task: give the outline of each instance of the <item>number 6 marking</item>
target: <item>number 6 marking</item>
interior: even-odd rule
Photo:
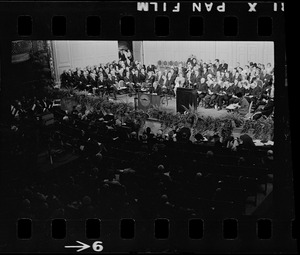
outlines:
[[[95,252],[101,252],[102,251],[104,247],[102,246],[102,242],[101,241],[97,241],[93,243],[92,247]]]

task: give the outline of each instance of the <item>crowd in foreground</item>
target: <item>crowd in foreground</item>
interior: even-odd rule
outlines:
[[[66,70],[61,74],[61,87],[69,87],[81,90],[85,90],[103,96],[106,94],[111,95],[116,99],[116,94],[127,92],[131,95],[137,93],[138,91],[154,93],[160,95],[169,94],[167,95],[176,96],[177,87],[191,88],[197,91],[197,103],[206,108],[210,108],[214,107],[219,110],[230,105],[236,104],[240,104],[241,108],[239,109],[240,115],[246,115],[251,101],[253,111],[263,111],[263,115],[267,116],[271,115],[274,109],[274,69],[270,63],[265,64],[250,62],[246,65],[242,67],[238,62],[235,67],[229,67],[227,63],[218,59],[210,61],[197,60],[195,56],[190,56],[186,62],[171,66],[145,65],[137,61],[126,61],[120,60],[109,63]]]
[[[77,161],[71,166],[45,173],[31,162],[27,162],[29,146],[34,149],[34,139],[25,132],[35,132],[30,127],[35,121],[38,128],[38,121],[34,118],[51,104],[47,98],[26,100],[24,97],[20,102],[20,111],[25,111],[11,128],[16,135],[18,156],[15,160],[26,177],[19,180],[15,186],[11,186],[11,195],[16,195],[17,217],[26,218],[97,218],[106,219],[126,217],[130,218],[185,217],[206,216],[217,212],[221,214],[227,209],[235,215],[244,214],[246,200],[253,191],[261,192],[259,184],[266,182],[267,174],[272,172],[273,157],[271,149],[259,151],[249,136],[243,134],[238,140],[231,137],[222,141],[219,136],[204,137],[199,133],[192,136],[189,122],[163,136],[161,130],[154,134],[150,128],[143,129],[136,121],[122,123],[109,112],[92,113],[85,116],[85,108],[66,113],[58,107],[49,107],[49,111],[54,114],[56,122],[48,130],[42,140],[52,161],[55,162],[59,156],[56,152],[78,155]],[[46,107],[40,107],[41,101]],[[29,128],[24,129],[25,123]],[[40,127],[41,133],[44,127]]]

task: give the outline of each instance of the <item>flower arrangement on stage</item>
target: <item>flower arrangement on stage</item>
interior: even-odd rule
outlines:
[[[264,141],[273,140],[274,132],[274,120],[270,117],[266,118],[261,118],[257,120],[246,120],[243,126],[243,128],[242,132],[245,133],[249,132],[250,130],[250,133],[253,133],[253,138],[255,139],[259,139]]]
[[[146,120],[150,118],[160,122],[163,130],[174,129],[187,124],[191,127],[193,134],[200,133],[203,135],[210,134],[218,134],[224,139],[232,135],[233,130],[239,129],[239,133],[249,133],[254,139],[267,140],[273,140],[274,125],[274,121],[271,117],[267,118],[262,118],[255,120],[246,119],[235,113],[232,113],[221,117],[201,116],[194,107],[185,108],[185,112],[182,114],[178,112],[176,114],[167,112],[156,106],[151,106],[146,112],[139,109],[135,109],[133,104],[121,102],[116,102],[105,99],[107,98],[98,97],[86,92],[81,92],[70,89],[58,89],[48,88],[48,94],[53,98],[61,98],[67,108],[71,111],[75,105],[85,109],[86,114],[102,111],[113,113],[122,122],[133,122],[137,123],[141,126],[143,126]]]

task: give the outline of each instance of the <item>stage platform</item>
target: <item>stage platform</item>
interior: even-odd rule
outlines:
[[[199,114],[203,116],[220,117],[226,116],[228,113],[226,109],[222,109],[218,111],[217,109],[213,108],[205,109],[204,107],[198,106],[197,111]],[[160,106],[162,110],[164,110],[167,112],[171,112],[175,114],[176,112],[176,99],[177,98],[173,97],[172,98],[168,100],[168,102]],[[122,95],[117,95],[117,100],[110,99],[116,102],[120,102],[131,103],[133,106],[134,104],[134,96],[128,96],[128,94],[124,94]]]

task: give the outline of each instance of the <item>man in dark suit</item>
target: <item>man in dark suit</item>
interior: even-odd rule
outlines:
[[[197,88],[200,84],[201,82],[201,78],[202,78],[198,69],[193,73],[195,74],[191,76],[191,80],[193,88]]]
[[[175,84],[176,77],[177,79],[178,74],[172,67],[170,71],[171,73],[171,84],[175,85],[173,84]]]
[[[68,83],[68,77],[67,77],[68,75],[66,70],[65,69],[61,75],[60,74],[61,88],[65,88],[69,86]]]
[[[82,79],[81,72],[79,69],[73,77],[74,83],[75,88],[79,90],[83,90],[84,89],[82,83]]]
[[[202,77],[199,84],[197,84],[197,96],[198,94],[197,99],[197,104],[199,105],[202,99],[207,95],[208,89],[208,88],[205,78]]]
[[[222,81],[225,82],[227,81],[228,82],[232,83],[233,81],[231,72],[225,72],[223,78],[222,76]]]
[[[129,88],[130,97],[132,93],[136,93],[135,92],[133,85],[133,81],[129,71],[128,72],[127,70],[126,75],[123,80],[124,80],[124,84]]]
[[[218,68],[218,69],[220,72],[224,71],[222,72],[227,72],[228,68],[228,64],[224,62],[226,61],[222,60]]]
[[[146,78],[145,82],[152,85],[155,80],[155,76],[154,76],[152,71],[149,71],[146,76]]]
[[[153,82],[153,84],[150,88],[150,93],[156,93],[157,95],[161,95],[162,93],[162,89],[161,85],[158,84],[158,82]]]
[[[206,105],[205,106],[206,108],[211,107],[214,105],[215,105],[218,95],[219,91],[220,93],[220,86],[216,81],[212,81],[208,89],[209,94],[205,97],[205,101]]]
[[[243,97],[244,95],[244,88],[241,82],[236,80],[235,81],[233,90],[233,94],[232,97],[229,101],[229,104],[234,104],[239,102],[240,101],[238,97],[237,96],[238,93],[241,93]]]
[[[220,82],[220,89],[218,93],[217,94],[217,98],[215,100],[217,103],[217,109],[220,110],[222,109],[224,99],[226,96],[226,89],[227,91],[226,83]]]
[[[124,61],[122,62],[126,61],[126,58],[124,53],[124,49],[120,49],[119,52],[119,61]]]
[[[142,84],[143,83],[146,81],[146,75],[148,74],[145,73],[145,69],[143,68],[141,68],[139,74],[139,80]]]
[[[197,60],[196,58],[193,54],[187,59],[186,64],[187,64],[191,63],[189,64],[193,66],[196,64],[194,63],[198,61]]]
[[[115,81],[113,79],[111,74],[109,72],[108,77],[108,79],[106,81],[106,92],[107,90],[108,94],[113,93],[115,101],[117,99],[116,97],[117,89],[115,85]]]
[[[207,77],[209,73],[206,66],[205,68],[204,66],[203,71],[201,75],[206,81],[207,79]]]
[[[98,92],[100,96],[103,96],[106,85],[106,82],[105,82],[103,74],[100,71],[99,76],[97,83],[97,88],[96,92]]]
[[[103,74],[105,80],[106,78],[107,80],[109,72],[109,68],[105,66]]]
[[[111,75],[111,77],[114,83],[115,84],[119,82],[119,79],[115,71],[115,69],[112,69],[110,73]]]
[[[220,66],[219,59],[215,59],[213,66],[214,72],[215,73],[218,71],[220,71],[219,66]]]
[[[95,73],[91,73],[90,76],[90,82],[89,82],[91,86],[89,91],[91,92],[97,88],[97,82],[96,75]]]
[[[259,107],[253,115],[252,117],[255,121],[256,120],[263,116],[263,115],[267,117],[271,115],[274,109],[274,100],[275,99],[271,98],[269,100],[268,98],[266,105]]]
[[[123,71],[125,71],[121,68],[120,70],[117,66],[115,70],[114,70],[117,81],[123,80]]]
[[[74,77],[71,70],[69,69],[66,74],[66,83],[68,87],[74,87],[76,86],[75,82]]]
[[[255,79],[253,83],[250,84],[249,94],[246,98],[250,104],[251,101],[253,101],[253,104],[257,104],[256,103],[261,93],[261,89],[262,90],[260,86],[258,86],[256,79]]]
[[[162,86],[164,84],[163,75],[161,71],[158,71],[155,77],[155,81],[159,83],[158,84]]]
[[[139,78],[139,74],[138,70],[134,69],[132,76],[132,80],[134,84],[135,88],[140,87],[141,83]]]
[[[81,79],[81,83],[82,81],[81,86],[81,90],[84,90],[89,88],[90,87],[89,82],[88,72],[86,71],[84,71],[82,76]]]
[[[234,87],[233,83],[231,83],[227,81],[223,82],[225,83],[225,91],[226,93],[223,98],[224,101],[226,106],[230,105],[229,104],[230,98],[231,100],[233,93],[234,95],[235,90],[234,92],[235,87]]]
[[[146,69],[147,73],[150,71],[152,71],[154,73],[156,69],[156,68],[153,64],[149,64]]]

